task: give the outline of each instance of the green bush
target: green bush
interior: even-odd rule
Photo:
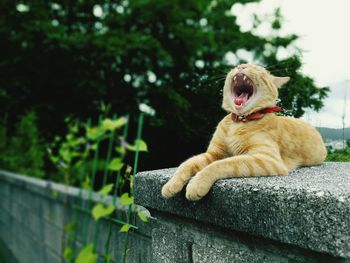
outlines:
[[[350,162],[350,140],[347,140],[347,146],[345,149],[337,150],[333,150],[332,148],[328,149],[328,155],[326,161],[337,162]]]
[[[40,178],[44,176],[44,146],[39,136],[39,132],[36,123],[36,116],[35,112],[31,111],[21,117],[19,121],[15,126],[15,130],[13,136],[10,135],[5,126],[6,121],[3,120],[0,126],[0,165],[2,169],[4,169]]]

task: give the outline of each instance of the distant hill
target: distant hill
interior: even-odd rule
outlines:
[[[343,130],[341,129],[337,129],[322,127],[317,127],[317,129],[321,134],[324,139],[338,140],[342,140],[343,136]],[[344,134],[345,139],[350,139],[350,127],[344,129]]]

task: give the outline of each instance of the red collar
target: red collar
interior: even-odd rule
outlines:
[[[264,115],[268,113],[279,112],[283,111],[283,109],[277,106],[272,107],[266,108],[250,114],[248,115],[237,115],[233,113],[231,113],[231,119],[236,122],[248,122],[248,121],[260,119],[264,117]]]

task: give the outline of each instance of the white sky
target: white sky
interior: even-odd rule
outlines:
[[[326,100],[324,109],[319,113],[314,113],[310,111],[305,115],[304,119],[315,125],[320,126],[338,128],[342,127],[342,122],[341,117],[344,110],[344,96],[347,89],[347,108],[345,121],[346,126],[350,126],[350,82],[346,85],[345,80],[350,79],[350,0],[263,0],[259,3],[251,3],[243,6],[239,4],[233,5],[232,12],[239,17],[237,21],[241,27],[242,31],[250,30],[252,13],[256,13],[260,15],[271,14],[276,7],[280,6],[283,19],[281,34],[294,33],[301,37],[295,44],[304,51],[302,59],[303,65],[302,70],[304,74],[308,75],[315,79],[317,84],[321,86],[331,86],[331,92]],[[271,32],[267,25],[262,24],[255,33],[268,36]],[[283,50],[282,55],[287,55],[290,50]]]

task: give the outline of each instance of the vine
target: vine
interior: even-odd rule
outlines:
[[[110,243],[112,228],[115,224],[119,225],[119,233],[125,234],[122,257],[113,261],[118,262],[125,262],[128,246],[128,239],[129,231],[138,227],[131,222],[132,213],[138,209],[134,203],[133,190],[133,178],[137,171],[140,152],[148,152],[147,145],[141,137],[144,117],[144,112],[141,112],[138,119],[137,134],[133,144],[127,141],[130,120],[129,116],[115,117],[109,118],[105,116],[100,117],[97,125],[92,126],[90,120],[84,123],[67,119],[68,133],[64,138],[57,137],[54,142],[49,148],[48,152],[51,161],[60,170],[56,177],[62,177],[65,184],[79,187],[78,201],[72,206],[74,211],[71,221],[65,225],[63,241],[62,262],[66,261],[78,263],[96,263],[99,256],[107,263],[113,259],[110,249]],[[99,234],[101,220],[107,220],[109,224],[108,235],[104,247],[103,255],[97,253],[96,246]],[[129,152],[134,154],[133,168],[127,164],[126,157]],[[140,220],[147,222],[149,217],[142,211],[138,211],[137,214]],[[89,222],[94,221],[92,234],[89,238]],[[76,248],[78,240],[83,245],[80,249]],[[67,212],[68,202],[65,202],[65,215]],[[120,209],[125,210],[125,215],[120,214]],[[96,187],[98,195],[94,194]]]

